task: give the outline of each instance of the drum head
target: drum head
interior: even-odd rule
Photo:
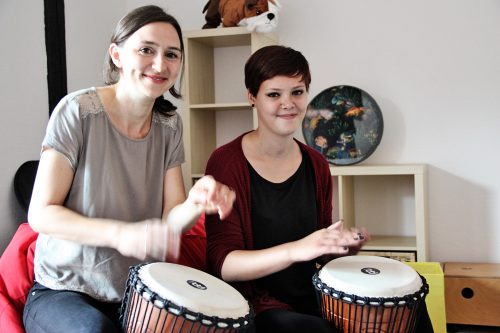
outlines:
[[[245,299],[238,291],[228,284],[217,278],[204,272],[182,265],[167,263],[153,263],[142,266],[139,270],[139,277],[144,284],[150,289],[166,300],[168,300],[193,312],[201,313],[207,316],[215,316],[221,318],[229,318],[236,319],[247,316],[250,311],[248,303]]]
[[[362,297],[402,297],[419,291],[422,286],[422,279],[415,270],[407,265],[396,260],[382,257],[357,255],[338,258],[331,261],[321,268],[318,276],[323,283],[336,290]]]

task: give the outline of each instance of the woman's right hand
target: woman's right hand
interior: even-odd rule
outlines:
[[[228,216],[232,209],[236,196],[235,192],[227,186],[217,181],[211,176],[202,176],[194,185],[189,192],[188,198],[186,201],[196,205],[201,205],[203,208],[205,213],[210,214],[218,213],[221,220],[222,220]]]
[[[343,221],[338,221],[327,228],[321,229],[297,241],[290,243],[290,257],[293,262],[309,261],[324,255],[344,255],[348,254],[351,248],[359,249],[369,237],[366,231],[364,230],[353,228],[345,231],[342,227]]]
[[[137,258],[141,260],[156,260],[160,261],[171,260],[175,260],[179,257],[181,240],[181,231],[168,225],[167,223],[159,219],[150,219],[144,221],[132,223],[120,223],[115,247],[122,255]]]

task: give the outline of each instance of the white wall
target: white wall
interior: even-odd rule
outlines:
[[[1,254],[19,224],[25,217],[13,194],[13,178],[18,167],[27,160],[39,159],[40,144],[48,118],[48,97],[46,75],[46,62],[43,9],[43,1],[33,1],[28,7],[23,1],[9,0],[1,0],[0,5],[0,71],[1,75],[0,86],[0,111],[1,115],[0,130],[0,154],[1,158],[0,169],[0,252]]]
[[[396,0],[309,1],[305,6],[303,0],[283,0],[279,20],[278,34],[282,43],[302,51],[310,61],[313,78],[310,94],[311,98],[324,89],[333,85],[348,84],[364,89],[376,99],[384,115],[384,134],[380,147],[362,164],[425,163],[429,165],[429,224],[431,261],[500,262],[500,185],[498,144],[500,123],[499,91],[500,85],[500,1],[440,0],[400,1]],[[1,45],[15,51],[0,53],[3,77],[1,106],[3,114],[0,137],[7,143],[2,146],[3,160],[0,177],[0,227],[3,247],[16,222],[11,185],[13,174],[22,161],[36,157],[46,121],[46,92],[44,46],[36,36],[43,40],[43,20],[36,14],[32,20],[15,20],[5,10],[22,12],[16,0],[3,0],[0,6],[0,27],[14,33],[1,35]],[[83,4],[76,0],[66,0],[67,34],[69,86],[71,90],[98,83],[106,41],[117,18],[129,9],[149,2],[136,0],[124,2],[88,1]],[[206,0],[166,0],[153,2],[166,8],[178,18],[185,30],[199,29],[204,23],[202,9]]]
[[[378,101],[384,116],[384,136],[377,150],[365,163],[429,163],[429,226],[431,259],[438,261],[471,261],[500,262],[500,188],[498,146],[500,119],[498,99],[500,84],[500,1],[439,0],[411,1],[323,1],[320,9],[317,5],[304,6],[298,1],[286,1],[280,17],[280,37],[282,42],[304,51],[312,66],[313,78],[312,95],[331,85],[350,84],[367,90]]]
[[[65,0],[66,38],[66,49],[68,84],[68,91],[72,91],[89,87],[90,86],[98,86],[103,84],[103,79],[102,70],[109,43],[112,32],[117,22],[128,11],[123,1],[119,0],[108,0],[104,1],[94,0],[83,1],[75,0]]]

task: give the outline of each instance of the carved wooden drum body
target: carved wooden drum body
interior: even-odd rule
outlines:
[[[421,308],[429,289],[424,277],[420,276],[414,269],[396,260],[374,256],[358,256],[343,257],[332,260],[313,275],[313,282],[320,300],[323,317],[334,324],[341,333],[369,333],[386,332],[409,333],[414,332]]]
[[[225,282],[206,273],[183,265],[164,263],[153,263],[132,267],[130,270],[124,299],[122,305],[120,319],[123,332],[132,333],[142,333],[147,332],[157,333],[212,332],[216,333],[229,332],[246,332],[253,323],[253,314],[247,301],[238,291]]]

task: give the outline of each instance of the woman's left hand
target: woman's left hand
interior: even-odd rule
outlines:
[[[221,219],[227,218],[232,209],[236,196],[235,192],[225,185],[217,181],[211,176],[204,176],[196,182],[189,192],[187,201],[196,205],[200,205],[204,208],[204,212],[208,214],[218,213]]]

